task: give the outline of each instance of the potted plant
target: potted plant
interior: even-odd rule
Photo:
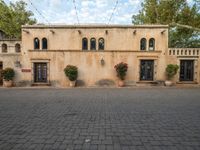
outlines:
[[[116,64],[118,65],[114,65],[116,66],[114,67],[117,73],[117,77],[119,78],[118,82],[118,86],[122,87],[126,84],[124,82],[125,78],[128,68],[128,64],[123,62],[120,63]]]
[[[68,78],[70,82],[70,87],[75,87],[76,82],[78,75],[78,68],[75,66],[71,65],[67,65],[65,69],[64,70],[65,74]]]
[[[166,71],[167,81],[166,79],[165,84],[166,86],[170,86],[174,83],[172,83],[172,78],[176,75],[179,68],[179,66],[175,64],[169,64],[168,66],[167,64]]]
[[[13,83],[13,79],[15,75],[15,73],[13,69],[11,68],[6,68],[2,71],[2,75],[4,82],[4,86],[7,87],[12,87]]]

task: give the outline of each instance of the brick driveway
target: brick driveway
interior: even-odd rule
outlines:
[[[124,88],[126,89],[0,89],[0,150],[55,150],[106,150],[166,150],[200,150],[200,89],[167,89],[163,88],[143,89],[142,88],[134,89]]]

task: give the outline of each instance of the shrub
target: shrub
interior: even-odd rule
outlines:
[[[71,65],[67,65],[65,69],[64,70],[65,74],[68,78],[70,81],[74,81],[77,80],[78,74],[78,68],[75,66]]]
[[[124,80],[126,75],[126,73],[128,69],[128,64],[126,63],[120,62],[122,63],[120,63],[116,65],[115,65],[114,69],[115,68],[117,73],[117,77],[122,80]]]
[[[13,69],[11,68],[6,68],[2,71],[2,75],[4,80],[9,81],[13,79],[15,75],[15,73]]]
[[[169,80],[173,78],[174,76],[175,75],[176,75],[179,68],[179,66],[175,64],[170,64],[168,65],[167,65],[166,69],[166,73],[167,77]]]

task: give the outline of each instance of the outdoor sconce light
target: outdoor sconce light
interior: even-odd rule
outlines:
[[[56,31],[50,30],[50,31],[53,35],[55,32]]]
[[[29,34],[29,31],[25,30],[22,31],[26,33]]]
[[[163,30],[161,33],[161,34],[165,34],[163,33],[166,32],[166,30]]]
[[[108,30],[106,30],[105,33],[108,34]]]
[[[15,67],[21,67],[21,65],[20,61],[15,61]]]
[[[102,57],[100,61],[102,66],[106,65],[105,64],[105,61]]]
[[[82,31],[78,30],[78,33],[81,34],[81,32]]]
[[[134,36],[136,34],[136,30],[134,30],[133,32]]]

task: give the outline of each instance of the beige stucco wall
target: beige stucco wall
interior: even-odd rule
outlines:
[[[129,66],[126,78],[126,84],[130,85],[134,85],[137,83],[145,83],[140,81],[140,60],[154,60],[154,77],[153,81],[162,81],[166,80],[165,71],[167,64],[176,64],[180,65],[180,60],[194,60],[194,83],[200,83],[200,60],[199,62],[200,49],[192,49],[184,48],[178,49],[172,48],[168,48],[168,26],[158,25],[127,26],[119,25],[93,25],[61,26],[51,26],[36,25],[32,26],[22,26],[22,42],[9,40],[0,41],[0,46],[5,42],[8,46],[8,53],[4,53],[0,52],[0,62],[3,62],[3,68],[10,67],[14,68],[16,73],[15,82],[16,86],[32,86],[34,74],[33,68],[33,64],[37,62],[46,62],[48,65],[48,79],[52,86],[63,87],[69,86],[69,82],[64,73],[63,69],[69,64],[78,66],[79,74],[78,80],[81,80],[87,86],[93,86],[102,80],[107,80],[117,82],[116,73],[114,67],[118,62],[126,62]],[[105,42],[105,50],[101,51],[82,51],[82,38],[87,37],[88,41],[92,38],[96,39],[98,46],[98,38],[104,38]],[[143,37],[147,39],[147,51],[140,51],[140,41]],[[149,51],[148,47],[150,38],[155,38],[155,51]],[[37,37],[40,39],[40,50],[34,50],[33,39]],[[48,50],[41,50],[42,44],[41,40],[45,37],[48,41]],[[21,53],[15,53],[15,43],[21,44]],[[179,81],[179,77],[180,69],[174,80],[177,84]],[[16,66],[16,61],[20,61],[21,66]],[[103,65],[100,60],[105,60]],[[90,42],[88,42],[88,47],[90,47]]]
[[[82,38],[86,37],[89,41],[93,36],[97,40],[102,37],[105,39],[105,50],[140,50],[140,39],[144,37],[147,39],[147,46],[149,38],[155,38],[157,44],[156,45],[155,49],[160,51],[164,49],[167,50],[168,46],[168,30],[167,26],[154,26],[149,25],[145,26],[24,26],[22,34],[23,48],[24,51],[28,50],[33,49],[33,39],[37,36],[40,40],[45,37],[48,39],[48,50],[82,50]],[[166,31],[162,34],[161,33],[162,31]],[[41,41],[40,44],[41,46]]]
[[[166,65],[165,59],[168,48],[168,26],[154,26],[148,25],[146,26],[24,26],[22,29],[22,68],[31,69],[32,71],[24,73],[23,78],[24,81],[33,81],[33,63],[36,62],[48,62],[49,71],[48,73],[50,82],[56,86],[68,86],[69,83],[64,74],[63,70],[67,64],[76,65],[79,69],[79,80],[84,81],[85,85],[92,86],[96,84],[99,80],[106,79],[117,81],[116,73],[113,66],[122,61],[128,63],[129,68],[128,73],[126,78],[127,84],[133,84],[139,81],[140,64],[140,60],[146,59],[149,60],[155,60],[154,68],[154,81],[159,80],[165,80],[164,70],[163,66]],[[98,42],[98,39],[103,37],[105,41],[105,51],[82,51],[82,38],[85,37],[89,39],[94,37]],[[48,51],[37,50],[33,50],[33,39],[36,37],[40,39],[40,48],[41,46],[41,41],[44,37],[48,39]],[[142,52],[140,49],[140,41],[143,37],[147,39],[147,51]],[[155,51],[148,51],[148,42],[150,38],[154,38],[156,42],[155,47]],[[105,61],[105,65],[101,65],[101,58]]]
[[[163,80],[165,79],[163,75],[164,71],[162,66],[163,64],[162,59],[158,59],[161,57],[161,52],[154,52],[153,54],[148,52],[141,53],[135,52],[84,52],[80,51],[74,52],[65,51],[41,52],[43,51],[38,52],[28,51],[29,55],[31,58],[30,63],[39,62],[48,62],[50,67],[49,69],[50,81],[57,86],[61,85],[62,86],[67,86],[69,83],[64,74],[63,70],[67,64],[76,65],[79,69],[79,80],[85,81],[85,84],[90,86],[93,85],[100,80],[105,79],[109,79],[115,81],[117,81],[116,73],[114,67],[118,63],[122,61],[128,63],[128,67],[129,66],[127,75],[126,80],[128,83],[132,84],[139,81],[139,67],[141,59],[148,59],[155,60],[156,64],[154,65],[156,66],[154,80]],[[26,81],[33,77],[31,73],[26,73]],[[103,66],[101,63],[101,58],[106,62]]]
[[[17,66],[16,64],[17,60],[19,62],[21,62],[21,53],[17,53],[15,50],[15,44],[20,44],[21,46],[21,41],[17,40],[0,40],[0,61],[3,65],[3,69],[4,69],[8,67],[13,68],[15,71],[15,76],[14,81],[17,86],[19,85],[19,83],[22,79],[22,75],[20,66]],[[3,53],[2,50],[2,44],[7,44],[7,53]]]
[[[199,58],[200,54],[200,48],[169,48],[168,50],[166,62],[168,63],[166,64],[177,64],[179,67],[180,65],[181,60],[193,60],[194,62],[194,83],[200,84],[200,56]],[[177,74],[174,78],[173,80],[178,83],[179,83],[179,82],[180,68]]]

